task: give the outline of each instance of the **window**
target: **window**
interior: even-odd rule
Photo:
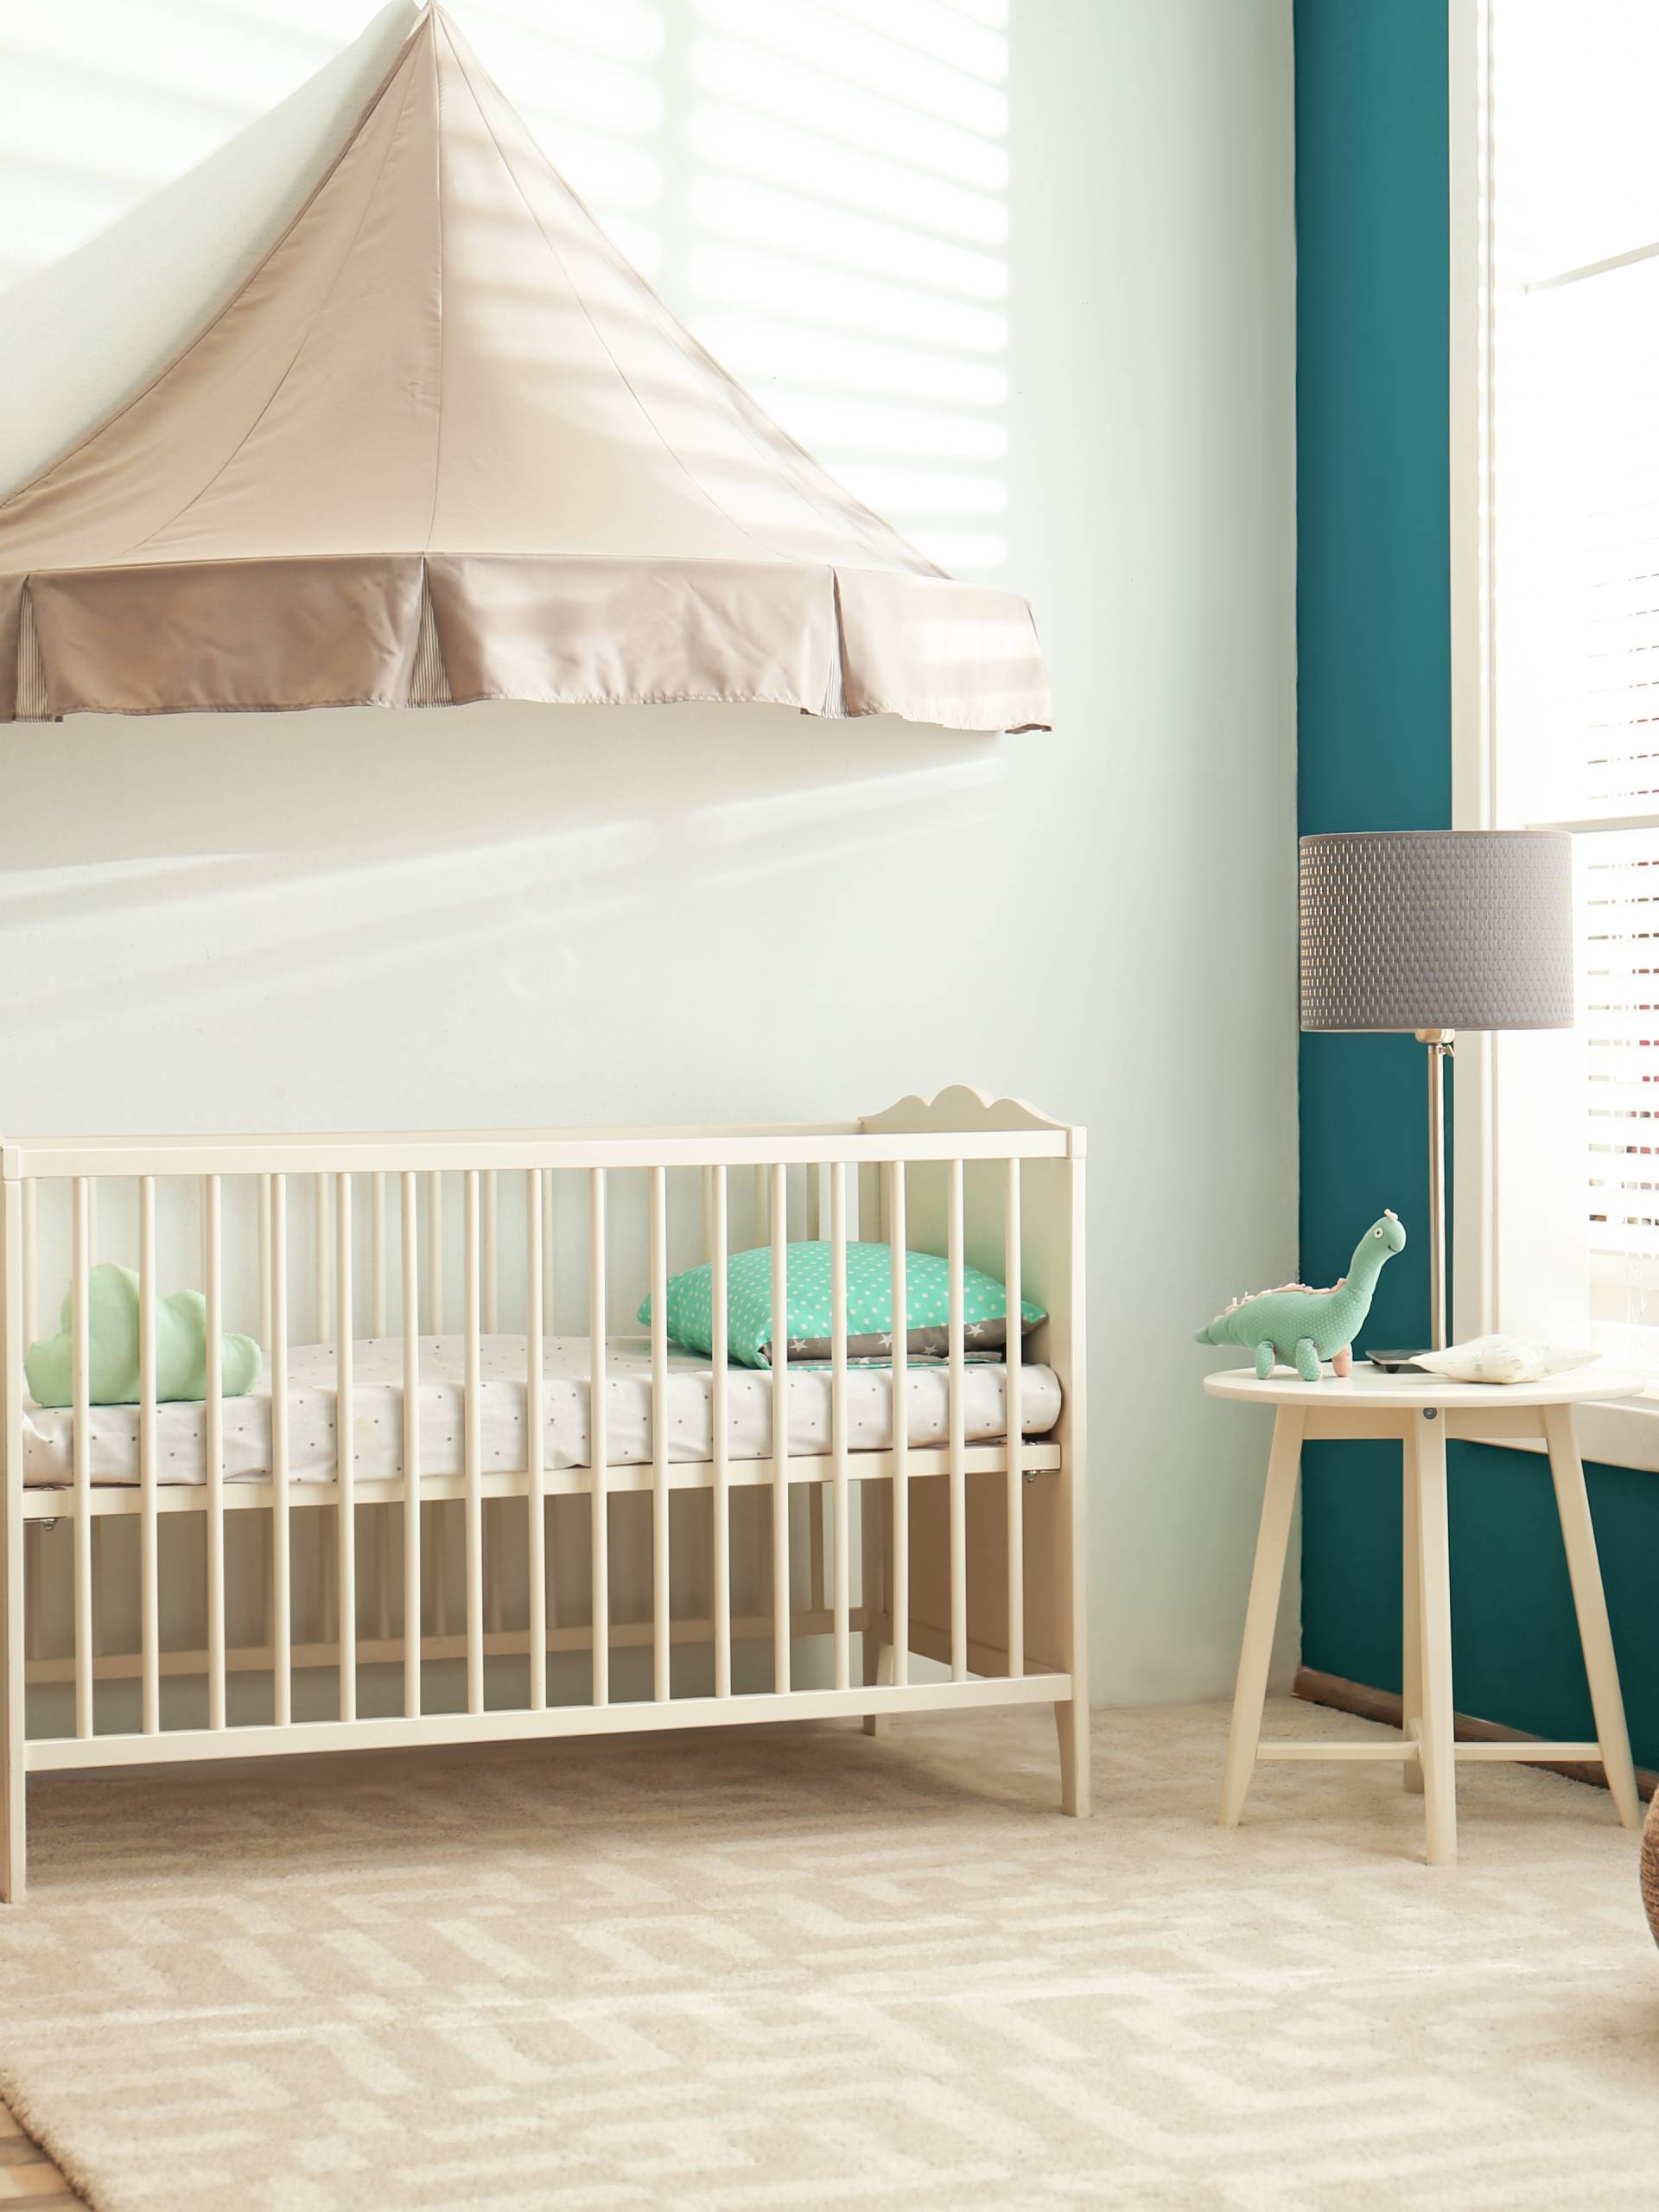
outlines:
[[[1506,1036],[1459,1048],[1458,1333],[1496,1325],[1590,1344],[1619,1363],[1659,1370],[1659,168],[1650,117],[1659,73],[1659,5],[1635,0],[1453,0],[1452,60],[1454,736],[1461,826],[1568,825],[1575,831],[1580,1020],[1572,1035]],[[1635,1416],[1659,1432],[1659,1406]]]

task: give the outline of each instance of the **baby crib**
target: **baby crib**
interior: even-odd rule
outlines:
[[[1063,1809],[1088,1811],[1084,1571],[1083,1132],[961,1087],[855,1122],[688,1130],[16,1140],[0,1143],[4,1511],[0,1535],[0,1900],[23,1896],[27,1774],[231,1757],[861,1716],[873,1733],[893,1713],[1045,1702],[1056,1712]],[[753,1370],[728,1364],[725,1261],[745,1246],[772,1247],[773,1341],[787,1336],[787,1245],[801,1236],[829,1242],[835,1294],[828,1359]],[[894,1313],[905,1312],[906,1249],[944,1257],[951,1300],[946,1357],[869,1364],[849,1359],[846,1248],[858,1240],[890,1246]],[[111,1258],[137,1270],[141,1389],[134,1407],[90,1403],[89,1273]],[[208,1360],[201,1403],[156,1402],[156,1311],[164,1290],[198,1282],[206,1294]],[[1047,1311],[1024,1348],[986,1362],[966,1351],[963,1269],[972,1265]],[[29,1399],[23,1357],[67,1282],[73,1403],[54,1414]],[[702,1360],[670,1342],[664,1289],[673,1271],[713,1262],[713,1354]],[[265,1371],[252,1395],[225,1395],[219,1340],[227,1330],[257,1336]]]

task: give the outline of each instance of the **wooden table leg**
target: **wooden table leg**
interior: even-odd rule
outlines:
[[[1640,1824],[1641,1814],[1613,1645],[1571,1405],[1546,1408],[1543,1416],[1553,1479],[1580,1637],[1581,1646],[1606,1782],[1624,1826],[1633,1829]]]
[[[1456,1858],[1455,1770],[1445,1420],[1436,1408],[1420,1411],[1404,1444],[1407,1485],[1414,1489],[1420,1550],[1419,1599],[1420,1618],[1421,1764],[1425,1805],[1427,1863],[1450,1866]]]
[[[1236,1825],[1240,1816],[1255,1760],[1286,1555],[1300,1467],[1303,1422],[1300,1410],[1282,1406],[1276,1414],[1241,1652],[1224,1776],[1220,1819],[1224,1827]]]
[[[1421,1675],[1421,1537],[1418,1491],[1409,1451],[1402,1452],[1402,1732],[1408,1739],[1421,1726],[1422,1713]],[[1423,1771],[1420,1758],[1411,1758],[1402,1762],[1402,1783],[1408,1793],[1422,1794]]]

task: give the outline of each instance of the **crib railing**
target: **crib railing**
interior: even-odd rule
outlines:
[[[1031,1118],[1032,1127],[626,1135],[26,1141],[0,1148],[3,1220],[4,1637],[9,1843],[21,1868],[22,1770],[275,1751],[778,1717],[1070,1697],[1077,1649],[1068,1444],[1079,1432],[1077,1133]],[[771,1244],[773,1344],[788,1343],[788,1245],[827,1227],[831,1275],[829,1452],[805,1459],[791,1451],[788,1360],[772,1363],[771,1452],[733,1458],[725,1262],[745,1245]],[[911,1438],[908,1351],[895,1332],[892,1436],[884,1450],[855,1450],[849,1427],[848,1246],[861,1237],[890,1244],[893,1313],[906,1312],[906,1245],[943,1251],[950,1287],[944,1440]],[[1058,1271],[1062,1311],[1036,1351],[1059,1370],[1068,1403],[1054,1438],[1024,1439],[1018,1323],[1007,1351],[1006,1440],[969,1442],[963,1275],[969,1259],[1003,1275],[1011,1317]],[[137,1268],[138,1331],[136,1485],[95,1479],[90,1297],[92,1268],[110,1258]],[[162,1479],[157,1329],[164,1290],[200,1280],[207,1348],[196,1484]],[[671,1456],[667,1281],[699,1259],[712,1262],[711,1443],[707,1461]],[[41,1290],[67,1278],[72,1379],[67,1484],[29,1485],[24,1351],[42,1332]],[[612,1461],[606,1344],[649,1294],[650,1462]],[[226,1332],[254,1333],[269,1370],[269,1450],[257,1476],[232,1479],[226,1458]],[[546,1465],[544,1339],[569,1332],[589,1338],[587,1466]],[[403,1427],[396,1475],[364,1475],[357,1430],[359,1336],[397,1344]],[[308,1333],[331,1357],[336,1437],[332,1479],[296,1480],[292,1465],[296,1351]],[[462,1376],[460,1470],[423,1468],[423,1357],[458,1307]],[[504,1332],[523,1338],[523,1465],[484,1464],[484,1347]],[[1046,1478],[1065,1487],[1066,1510],[1041,1514],[1043,1559],[1028,1561],[1028,1491]],[[737,1677],[734,1646],[771,1643],[766,1678]],[[166,1710],[163,1684],[205,1684],[205,1711]],[[613,1654],[649,1653],[649,1682],[613,1683]],[[767,1528],[734,1527],[734,1503],[770,1500]],[[983,1482],[1001,1485],[995,1522],[980,1509]],[[707,1669],[677,1689],[677,1653]],[[636,1585],[639,1601],[613,1609],[618,1576]],[[575,1581],[585,1500],[586,1592]],[[1026,1630],[1033,1600],[1045,1617],[1033,1653]],[[24,1745],[24,1683],[39,1703]],[[694,1524],[676,1498],[706,1494]]]

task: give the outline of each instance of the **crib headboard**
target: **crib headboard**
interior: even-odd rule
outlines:
[[[952,1085],[928,1102],[912,1095],[859,1123],[862,1135],[1032,1130],[1064,1131],[1070,1141],[1064,1160],[1027,1161],[1022,1167],[1021,1294],[1047,1307],[1050,1318],[1033,1339],[1033,1357],[1056,1367],[1069,1387],[1081,1359],[1084,1130],[1045,1116],[1022,1100],[989,1098],[967,1085]],[[1005,1273],[1005,1169],[1002,1162],[969,1162],[964,1167],[965,1255],[969,1263],[1000,1277]],[[945,1250],[945,1185],[943,1167],[911,1169],[907,1198],[907,1240],[915,1249]],[[865,1219],[881,1218],[880,1171],[868,1169],[861,1202]]]

